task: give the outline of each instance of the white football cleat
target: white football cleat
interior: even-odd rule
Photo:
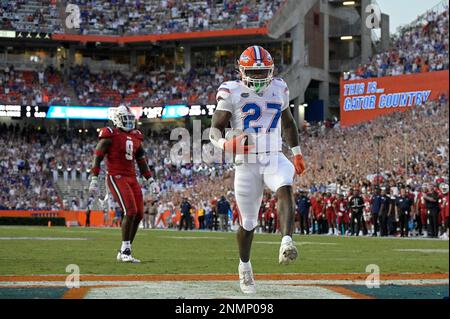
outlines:
[[[279,264],[284,264],[286,265],[291,263],[296,260],[296,259],[298,255],[298,251],[295,245],[295,244],[291,238],[288,238],[291,240],[287,240],[284,242],[282,241],[279,252]]]
[[[449,238],[447,233],[446,232],[442,234],[439,238],[443,240],[448,240]]]
[[[256,290],[254,278],[252,268],[250,261],[248,263],[244,263],[240,262],[238,269],[239,274],[240,284],[241,291],[245,294],[255,294]]]
[[[135,258],[131,255],[131,250],[127,248],[123,252],[119,251],[117,257],[117,261],[129,263],[140,263],[140,260],[139,260]]]

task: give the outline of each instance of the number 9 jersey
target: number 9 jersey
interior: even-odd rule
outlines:
[[[230,121],[232,129],[245,131],[251,135],[256,144],[250,153],[261,153],[278,152],[282,150],[281,127],[281,113],[289,107],[289,90],[286,83],[281,78],[274,78],[265,90],[258,94],[249,88],[241,81],[231,81],[223,83],[218,90],[216,98],[218,103],[217,110],[230,112],[232,116]]]
[[[105,127],[100,130],[99,135],[99,139],[109,138],[112,142],[107,151],[105,156],[107,171],[108,174],[113,176],[118,175],[132,177],[136,177],[135,164],[135,156],[136,152],[140,147],[144,137],[142,133],[136,129],[128,132],[115,128]]]

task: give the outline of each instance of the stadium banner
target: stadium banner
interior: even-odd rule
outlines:
[[[27,210],[0,210],[0,218],[5,217],[39,218],[64,218],[67,226],[85,226],[86,220],[86,211],[72,211],[68,210],[56,211],[45,210],[41,211]],[[92,210],[90,217],[90,225],[93,227],[99,227],[110,226],[115,216],[115,212],[111,210],[107,212],[108,217],[106,221],[105,220],[104,212],[102,211]],[[169,210],[165,210],[158,218],[156,221],[157,226],[161,221],[166,228],[169,222],[175,225],[177,225],[181,219],[181,210],[176,210],[173,216]],[[197,229],[199,226],[197,212],[194,215],[194,222]]]
[[[448,94],[449,90],[449,70],[442,71],[377,78],[370,78],[366,79],[345,81],[341,78],[340,83],[340,110],[341,126],[346,127],[372,120],[380,116],[399,111],[404,111],[416,105],[422,105],[431,100],[436,100],[443,94]]]
[[[13,118],[17,119],[28,118],[61,119],[84,120],[93,120],[108,121],[111,107],[106,106],[40,106],[18,105],[6,105],[0,104],[0,118]],[[130,107],[137,119],[175,119],[202,116],[212,116],[217,105],[169,105],[158,107],[150,107],[132,106]]]
[[[11,210],[0,210],[0,217],[14,217],[37,218],[64,218],[67,226],[85,226],[86,218],[86,211],[33,211]],[[98,227],[105,226],[104,221],[104,216],[103,211],[91,211],[90,220],[90,225],[93,227]],[[112,221],[114,217],[114,211],[108,212],[109,221]]]

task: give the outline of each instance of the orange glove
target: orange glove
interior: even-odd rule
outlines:
[[[302,155],[300,154],[294,156],[294,161],[295,171],[297,175],[303,175],[303,174],[305,170],[305,163]]]
[[[237,154],[248,154],[250,150],[254,148],[256,146],[252,145],[244,145],[245,142],[248,137],[246,134],[242,134],[234,137],[230,140],[225,142],[224,145],[224,149],[226,153]]]

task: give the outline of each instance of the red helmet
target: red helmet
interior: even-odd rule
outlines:
[[[242,80],[246,86],[258,93],[264,90],[269,85],[273,78],[274,68],[274,62],[269,52],[260,46],[251,46],[242,53],[238,62]]]

